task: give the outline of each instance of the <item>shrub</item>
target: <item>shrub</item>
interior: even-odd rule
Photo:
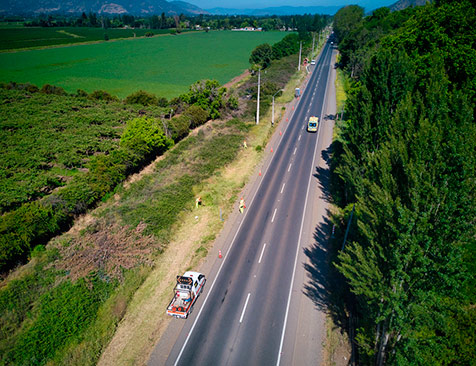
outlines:
[[[142,90],[140,90],[126,97],[124,101],[127,104],[140,104],[144,106],[153,105],[158,105],[158,100],[156,96],[152,94],[146,92]]]
[[[107,92],[103,90],[97,90],[93,92],[89,95],[89,97],[90,99],[106,101],[119,101],[119,99],[115,96],[113,96]]]
[[[82,97],[86,98],[88,97],[88,93],[85,91],[81,89],[77,89],[76,94],[77,97]]]
[[[167,128],[171,134],[171,138],[175,141],[179,141],[189,134],[190,127],[191,121],[189,116],[181,115],[182,116],[172,118],[171,120],[167,120]]]
[[[160,153],[165,151],[173,145],[173,141],[165,136],[161,122],[159,120],[143,117],[134,119],[128,122],[124,131],[121,137],[121,147],[126,147],[143,154],[144,156],[150,153]]]
[[[227,107],[232,110],[237,110],[239,105],[238,104],[238,99],[234,96],[230,96],[227,101]]]
[[[199,106],[195,105],[191,105],[184,113],[184,115],[190,118],[190,128],[195,128],[205,123],[208,119],[208,112]]]
[[[63,95],[63,96],[67,94],[63,88],[55,86],[49,84],[45,84],[41,89],[40,92],[46,94]]]
[[[158,101],[157,103],[159,107],[163,107],[164,108],[168,106],[168,102],[166,98],[164,97],[158,97]]]
[[[272,55],[272,48],[269,44],[265,43],[265,44],[258,45],[252,52],[249,60],[250,64],[254,65],[252,64],[258,65],[263,69],[267,68],[271,63]]]
[[[145,37],[153,37],[154,35],[154,33],[152,32],[146,32],[145,35]]]
[[[225,106],[224,99],[224,95],[226,92],[226,88],[221,87],[217,80],[200,80],[191,85],[188,93],[180,96],[181,100],[190,105],[196,105],[207,111],[212,119],[219,118],[221,109]]]

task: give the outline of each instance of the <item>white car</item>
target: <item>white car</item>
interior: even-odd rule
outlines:
[[[315,60],[311,60],[311,65],[315,65],[316,63],[316,61]]]

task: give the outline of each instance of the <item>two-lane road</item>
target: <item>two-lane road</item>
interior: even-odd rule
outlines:
[[[315,67],[295,112],[286,129],[255,195],[245,213],[215,278],[209,278],[205,291],[195,308],[195,314],[187,320],[166,361],[166,365],[275,365],[281,363],[286,338],[292,344],[293,335],[286,333],[289,315],[293,310],[293,296],[302,296],[302,291],[293,291],[298,257],[302,250],[303,229],[307,212],[314,199],[315,191],[310,189],[316,165],[316,160],[320,155],[318,143],[324,121],[323,108],[326,97],[326,89],[331,68],[332,48],[326,45]],[[320,124],[318,133],[307,133],[306,124],[310,116],[319,116]],[[297,287],[302,289],[305,284],[301,283]],[[155,364],[152,357],[148,364]]]

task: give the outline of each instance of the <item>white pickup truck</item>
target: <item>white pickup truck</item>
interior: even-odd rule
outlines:
[[[177,276],[177,283],[174,292],[174,296],[167,309],[166,313],[171,316],[186,319],[191,312],[194,304],[201,293],[206,282],[205,275],[197,272],[187,271],[181,276]]]

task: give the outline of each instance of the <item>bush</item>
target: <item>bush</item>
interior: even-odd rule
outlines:
[[[158,105],[158,100],[156,96],[152,94],[146,92],[142,90],[140,90],[126,97],[124,101],[127,104],[140,104],[144,106],[153,105]]]
[[[0,217],[0,271],[3,272],[14,267],[18,261],[22,261],[26,259],[29,254],[31,247],[43,241],[59,229],[65,217],[61,210],[56,210],[50,205],[44,205],[38,202],[33,202],[22,205],[19,209],[7,213]]]
[[[181,115],[182,116],[172,118],[172,119],[167,121],[167,128],[171,134],[171,138],[175,141],[179,141],[189,134],[190,127],[191,121],[189,116]]]
[[[45,84],[41,89],[40,92],[46,94],[62,95],[63,96],[67,94],[63,88],[55,86],[53,86],[49,84]]]
[[[184,102],[190,105],[196,105],[207,111],[212,119],[219,118],[221,109],[225,106],[224,95],[226,92],[226,88],[221,87],[217,80],[200,80],[191,85],[188,93],[180,96],[180,99]]]
[[[76,94],[77,97],[82,97],[86,98],[88,97],[88,93],[85,91],[81,89],[77,89]]]
[[[93,92],[89,95],[90,100],[91,99],[105,101],[119,101],[119,99],[115,96],[113,96],[107,92],[103,90],[97,90]]]
[[[184,113],[184,115],[190,118],[190,128],[195,128],[205,123],[208,119],[208,112],[199,106],[195,105],[191,105]]]
[[[154,35],[154,33],[152,32],[146,32],[145,35],[145,37],[153,37]]]
[[[124,131],[121,137],[121,147],[126,147],[138,152],[145,156],[151,153],[157,154],[165,151],[173,145],[173,141],[166,137],[164,133],[162,123],[158,120],[143,117],[134,119],[128,122]]]
[[[239,105],[238,103],[238,99],[234,96],[230,96],[227,101],[227,107],[232,110],[237,110]]]
[[[252,64],[258,65],[263,69],[267,68],[271,63],[272,55],[272,48],[269,44],[265,43],[265,44],[258,45],[252,52],[249,60],[250,64],[254,65]]]
[[[168,106],[168,102],[166,98],[164,97],[157,97],[158,101],[157,103],[159,107],[163,107],[164,108]]]

